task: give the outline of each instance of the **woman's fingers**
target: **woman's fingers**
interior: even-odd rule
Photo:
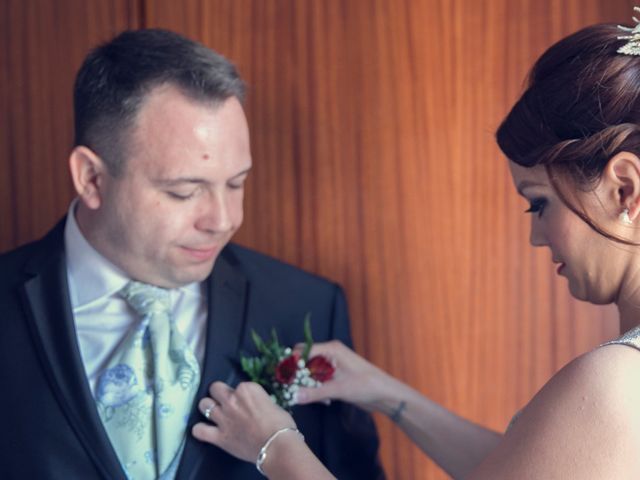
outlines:
[[[332,384],[332,380],[320,386],[311,388],[302,387],[298,390],[296,398],[298,404],[300,405],[318,402],[326,402],[332,399],[339,399],[335,388],[335,384]]]
[[[201,441],[211,443],[215,445],[220,446],[220,433],[218,427],[203,422],[199,422],[194,425],[192,429],[192,433],[195,438]]]
[[[284,427],[295,428],[295,423],[289,414],[275,405],[269,396],[260,385],[249,382],[241,383],[234,389],[221,382],[216,382],[210,386],[209,392],[211,396],[201,399],[198,404],[199,411],[209,420],[195,424],[192,430],[193,436],[199,440],[216,445],[238,458],[248,461],[255,461],[261,447],[266,439],[274,432]]]
[[[315,343],[312,347],[310,353],[310,357],[321,355],[327,357],[330,361],[335,360],[334,356],[342,354],[340,352],[344,350],[349,350],[343,343],[338,340],[332,340],[327,342]],[[305,343],[299,343],[295,345],[294,350],[301,354],[305,347]]]
[[[207,397],[200,400],[198,406],[199,410],[206,419],[212,422],[216,422],[213,417],[214,414],[220,406],[216,401],[211,398]]]
[[[209,391],[210,397],[218,403],[222,405],[228,402],[233,395],[234,389],[229,386],[223,382],[217,381],[210,384]]]

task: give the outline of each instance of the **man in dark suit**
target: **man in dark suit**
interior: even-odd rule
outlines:
[[[61,479],[79,478],[248,479],[262,477],[254,467],[190,436],[191,426],[203,419],[195,405],[217,379],[234,385],[239,379],[232,363],[242,352],[253,353],[249,332],[253,329],[263,335],[276,327],[283,345],[300,342],[305,315],[310,312],[312,332],[317,342],[337,338],[350,345],[347,307],[338,285],[228,242],[242,222],[243,185],[251,166],[248,130],[242,107],[243,85],[233,66],[211,50],[171,32],[156,30],[125,32],[91,53],[78,73],[74,93],[76,144],[68,160],[77,195],[66,217],[41,240],[0,256],[0,411],[4,414],[0,445],[0,478]],[[370,416],[338,401],[329,406],[317,405],[293,408],[295,420],[312,450],[339,479],[383,478],[377,458],[378,439]],[[178,403],[159,404],[170,379],[155,376],[179,356]],[[132,307],[130,285],[167,298],[162,309],[145,296],[146,311]],[[175,413],[179,422],[168,432],[161,433],[163,417]],[[170,318],[171,328],[159,334],[158,318]],[[160,338],[170,338],[168,350],[162,350]],[[133,350],[141,361],[129,363]],[[186,402],[184,412],[176,405]]]

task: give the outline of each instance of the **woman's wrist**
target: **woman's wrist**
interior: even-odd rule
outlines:
[[[296,427],[287,427],[277,431],[265,442],[258,455],[256,462],[256,466],[260,472],[267,477],[271,478],[285,462],[289,458],[295,458],[299,455],[295,453],[301,446],[305,447],[304,437]]]
[[[375,410],[389,417],[395,423],[400,423],[416,392],[409,386],[391,377],[391,381],[385,383],[385,389],[381,393],[375,404]]]

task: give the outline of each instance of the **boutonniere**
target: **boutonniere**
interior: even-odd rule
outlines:
[[[263,386],[277,404],[288,410],[296,404],[297,391],[301,387],[316,387],[331,379],[334,373],[335,369],[331,362],[324,356],[318,355],[309,358],[313,342],[310,325],[310,314],[307,314],[304,323],[304,347],[302,352],[293,351],[291,347],[285,347],[280,345],[275,328],[271,332],[271,339],[267,341],[263,340],[255,331],[251,332],[253,341],[260,355],[255,357],[240,357],[241,369],[247,374],[250,380]]]

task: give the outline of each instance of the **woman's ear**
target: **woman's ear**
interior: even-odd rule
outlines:
[[[629,217],[633,222],[640,214],[640,158],[635,154],[628,152],[620,152],[611,158],[605,168],[603,175],[603,179],[615,198],[619,212],[626,208],[629,212]]]
[[[69,164],[72,180],[76,191],[82,202],[90,209],[95,210],[99,208],[102,202],[102,193],[101,189],[103,182],[103,177],[106,173],[106,167],[101,158],[90,149],[84,146],[77,146],[72,151],[69,158]]]

